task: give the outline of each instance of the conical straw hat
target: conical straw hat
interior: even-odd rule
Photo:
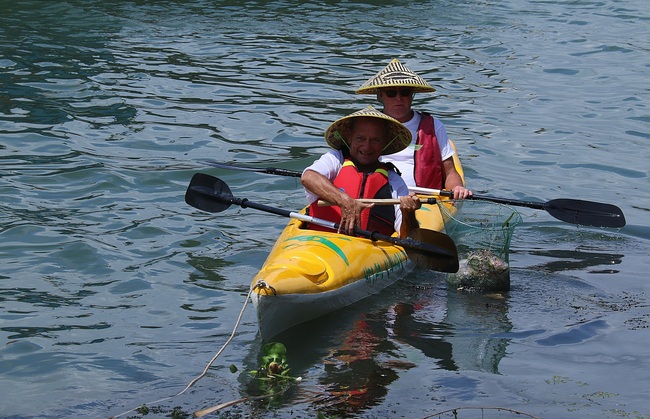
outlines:
[[[393,59],[385,68],[369,79],[355,92],[359,94],[376,94],[378,88],[391,87],[411,87],[415,93],[434,92],[436,89],[415,73],[407,68],[397,59]]]
[[[325,139],[328,145],[333,148],[338,150],[342,150],[344,146],[349,149],[347,142],[350,137],[350,120],[357,117],[373,117],[383,119],[389,121],[388,128],[388,133],[389,143],[384,149],[381,154],[386,155],[398,152],[406,148],[410,144],[412,139],[410,131],[401,123],[395,119],[377,110],[372,105],[337,120],[330,125],[325,132]]]

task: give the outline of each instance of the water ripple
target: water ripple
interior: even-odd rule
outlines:
[[[614,232],[562,224],[543,211],[525,210],[512,244],[513,290],[504,298],[449,294],[427,273],[418,273],[434,291],[402,294],[401,287],[337,316],[335,324],[322,324],[318,342],[301,335],[295,363],[324,391],[319,383],[369,380],[373,384],[371,397],[358,405],[357,414],[376,416],[395,408],[401,416],[418,417],[433,404],[464,402],[486,396],[509,406],[518,403],[559,417],[567,413],[540,384],[558,369],[577,376],[587,374],[582,367],[550,362],[535,350],[572,350],[580,357],[608,339],[629,339],[622,356],[641,359],[644,348],[619,330],[632,323],[640,334],[648,314],[640,307],[611,310],[619,290],[643,290],[647,263],[648,165],[650,140],[647,80],[650,16],[641,0],[498,2],[443,1],[412,4],[323,2],[150,1],[85,1],[49,2],[23,0],[0,3],[0,260],[0,332],[5,339],[0,376],[8,393],[3,413],[28,417],[100,416],[180,390],[211,357],[213,349],[227,338],[253,278],[286,220],[250,209],[233,207],[219,214],[205,214],[186,205],[182,198],[192,174],[200,169],[226,180],[236,195],[294,210],[305,204],[298,180],[202,167],[200,158],[300,170],[327,149],[322,132],[337,117],[378,101],[352,92],[394,56],[435,85],[435,94],[415,96],[415,105],[441,118],[458,146],[470,186],[481,193],[535,200],[569,197],[616,203],[624,210],[629,226]],[[238,399],[246,389],[223,365],[256,364],[255,315],[247,311],[232,348],[211,372],[212,383],[196,390],[197,405],[218,397]],[[357,315],[370,319],[373,330],[383,330],[382,345],[355,369],[330,354],[347,355],[341,343]],[[597,364],[585,379],[601,390],[622,389],[616,406],[638,407],[640,385],[610,381],[616,375]],[[287,417],[315,410],[309,401],[294,406],[289,398]],[[602,407],[575,407],[578,415],[602,416]],[[330,395],[338,404],[322,414],[345,415],[340,395]],[[410,403],[425,385],[437,398]],[[391,379],[383,381],[363,375],[375,367]]]

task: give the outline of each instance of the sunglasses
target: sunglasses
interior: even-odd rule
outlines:
[[[400,97],[407,97],[412,95],[413,94],[413,90],[412,89],[408,89],[404,88],[406,89],[400,89],[399,91],[395,89],[385,90],[384,92],[387,97],[392,98],[397,97],[395,96],[399,93]]]

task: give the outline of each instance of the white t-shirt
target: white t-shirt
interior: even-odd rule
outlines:
[[[323,155],[311,165],[302,171],[312,170],[321,174],[331,181],[335,179],[342,167],[344,160],[343,152],[339,150],[331,150]],[[402,196],[407,196],[409,192],[408,188],[402,177],[392,170],[388,172],[388,180],[392,198],[396,199]],[[401,227],[402,219],[402,214],[399,208],[399,205],[395,205],[395,229],[398,233]],[[305,188],[305,192],[308,203],[310,204],[320,198]]]
[[[414,159],[415,147],[417,139],[417,132],[422,116],[420,112],[415,112],[412,119],[404,123],[411,133],[412,137],[412,141],[408,147],[401,151],[390,155],[383,156],[379,159],[384,162],[390,162],[394,164],[401,173],[403,179],[408,186],[416,186],[414,175],[414,168],[415,170]],[[442,122],[434,117],[434,128],[443,161],[454,155],[455,153],[450,143],[444,126]]]

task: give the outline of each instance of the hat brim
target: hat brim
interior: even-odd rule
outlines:
[[[401,123],[395,119],[376,110],[371,106],[359,111],[358,111],[337,120],[330,125],[325,132],[325,138],[328,145],[334,149],[341,150],[348,147],[347,143],[350,136],[350,123],[352,119],[362,117],[371,117],[381,119],[388,121],[388,134],[389,142],[380,155],[387,155],[396,153],[403,150],[408,147],[412,140],[411,132]]]
[[[412,88],[414,93],[434,92],[436,89],[434,88],[421,77],[403,65],[399,60],[393,59],[387,66],[365,82],[355,93],[362,94],[376,94],[380,88],[397,87],[407,87]]]
[[[437,90],[431,86],[425,87],[419,84],[410,82],[393,82],[391,83],[386,83],[372,86],[362,87],[356,90],[355,93],[360,94],[377,94],[381,88],[401,87],[405,87],[412,88],[414,93],[427,93],[434,92]]]

